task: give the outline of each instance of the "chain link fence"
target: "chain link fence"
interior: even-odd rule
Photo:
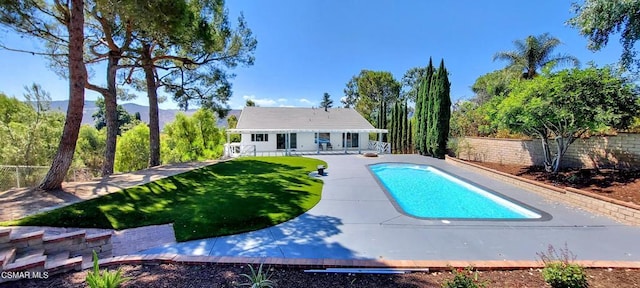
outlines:
[[[30,187],[34,187],[38,185],[46,175],[49,169],[49,166],[26,166],[4,165],[0,165],[0,191],[5,191],[13,188]],[[85,181],[92,179],[94,177],[92,171],[87,168],[70,168],[64,180],[68,182]]]

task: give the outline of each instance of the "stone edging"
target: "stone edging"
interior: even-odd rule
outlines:
[[[366,268],[427,268],[431,271],[448,271],[453,267],[459,268],[472,266],[476,269],[485,271],[492,270],[505,270],[539,268],[544,268],[543,262],[537,261],[475,261],[471,260],[463,261],[431,260],[359,260],[337,259],[314,259],[258,257],[230,257],[208,256],[192,256],[172,254],[150,254],[148,255],[130,255],[113,257],[100,260],[98,264],[102,267],[125,265],[188,264],[205,264],[209,263],[226,264],[248,264],[257,265],[262,264],[274,267],[304,268],[308,269],[319,268],[353,267]],[[577,260],[573,262],[588,268],[608,268],[631,269],[640,269],[640,261],[601,261]]]
[[[619,222],[634,225],[640,225],[640,205],[606,197],[590,192],[569,187],[561,188],[545,184],[513,175],[447,156],[446,160],[451,164],[464,167],[475,171],[484,174],[503,180],[508,183],[513,184],[549,197],[553,199],[566,202],[587,210],[594,213],[610,217]]]

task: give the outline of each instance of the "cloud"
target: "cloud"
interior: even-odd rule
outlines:
[[[275,100],[268,98],[257,98],[253,95],[245,95],[242,97],[245,101],[248,100],[252,100],[255,104],[259,106],[263,106],[267,107],[268,106],[272,106],[276,104],[277,103]]]
[[[290,107],[288,108],[292,107],[296,107],[297,106],[290,105],[280,104],[279,107]]]
[[[281,103],[287,102],[288,100],[284,98],[279,98],[277,101]]]
[[[310,105],[314,104],[315,103],[305,98],[301,98],[300,100],[299,98],[299,102],[304,103]]]

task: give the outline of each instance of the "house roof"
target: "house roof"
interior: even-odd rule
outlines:
[[[387,133],[386,129],[376,129],[363,117],[358,112],[353,109],[345,108],[329,108],[327,112],[322,108],[259,107],[244,107],[237,124],[236,129],[229,129],[229,132],[237,133],[268,132],[364,132]]]

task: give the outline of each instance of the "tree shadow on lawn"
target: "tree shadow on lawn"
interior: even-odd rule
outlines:
[[[251,160],[221,163],[163,179],[49,212],[25,218],[12,225],[105,228],[124,229],[159,224],[174,223],[177,241],[183,241],[232,234],[259,229],[280,223],[299,215],[312,207],[319,201],[322,187],[321,181],[308,177],[305,167]]]

